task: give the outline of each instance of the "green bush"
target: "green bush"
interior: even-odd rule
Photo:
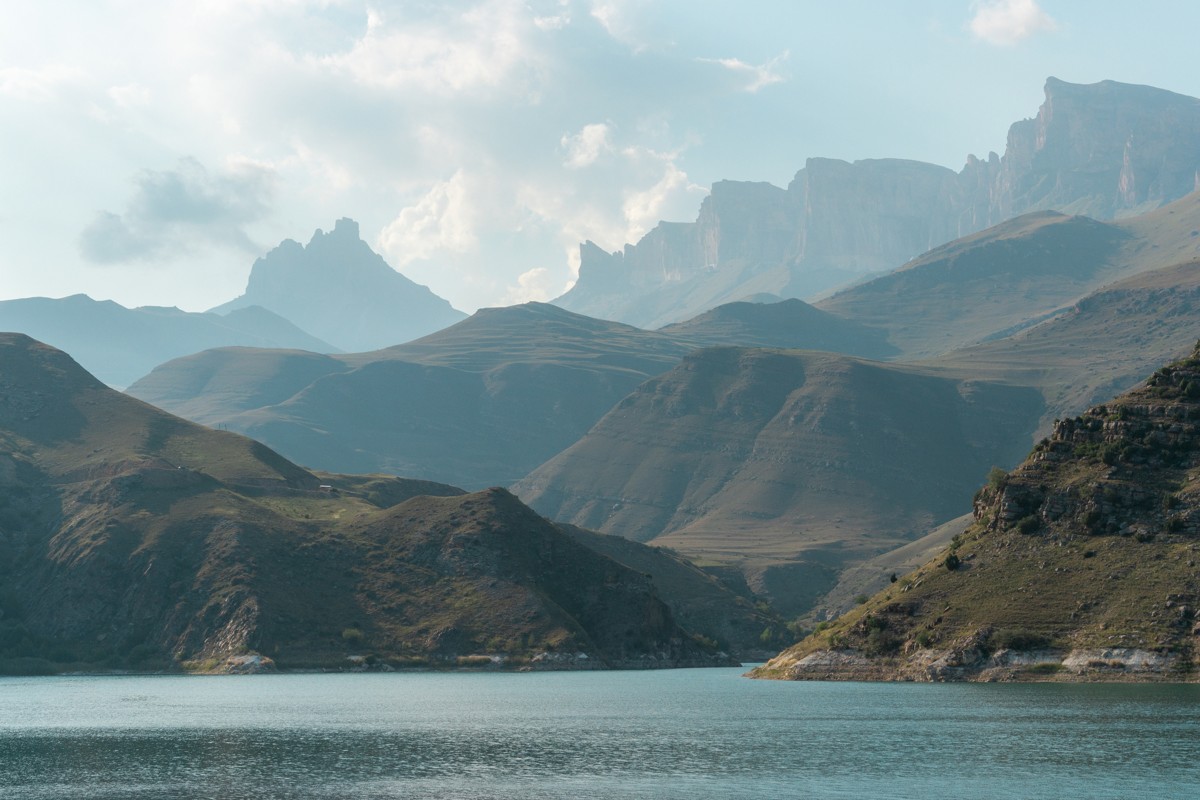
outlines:
[[[867,655],[877,656],[893,654],[899,650],[900,642],[883,628],[874,628],[869,633],[866,639],[864,649]]]
[[[987,475],[987,483],[990,488],[997,491],[1004,489],[1008,481],[1008,473],[1004,470],[996,466],[992,466]]]
[[[341,637],[347,644],[354,645],[360,644],[365,640],[365,636],[362,630],[356,627],[346,627],[341,633]]]
[[[954,571],[958,569],[961,564],[961,560],[956,553],[952,552],[945,558],[944,565],[947,570]]]

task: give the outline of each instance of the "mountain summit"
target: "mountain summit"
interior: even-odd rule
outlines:
[[[342,217],[330,233],[318,229],[306,246],[288,239],[254,263],[244,295],[211,310],[221,314],[255,304],[275,312],[323,340],[351,353],[373,350],[409,341],[458,322],[466,316],[430,290],[395,271],[360,238],[358,222]]]

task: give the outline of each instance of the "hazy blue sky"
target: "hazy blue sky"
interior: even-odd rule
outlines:
[[[253,260],[285,237],[303,241],[344,215],[360,221],[364,238],[397,268],[464,309],[553,297],[570,285],[577,243],[589,237],[609,250],[636,239],[660,219],[692,220],[710,183],[724,178],[787,184],[808,157],[920,159],[959,169],[968,153],[1002,152],[1009,123],[1036,114],[1047,75],[1082,84],[1110,78],[1200,96],[1195,39],[1200,27],[1200,4],[1189,2],[1104,3],[1060,0],[841,0],[836,3],[793,0],[483,0],[479,2],[364,2],[352,0],[6,0],[0,25],[0,298],[85,293],[131,305],[155,304],[202,310],[240,294]]]

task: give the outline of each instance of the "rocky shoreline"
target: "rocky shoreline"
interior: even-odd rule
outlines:
[[[1200,682],[1195,663],[1177,653],[1164,653],[1136,648],[1080,648],[1067,651],[1054,649],[1022,650],[1001,650],[990,655],[975,647],[947,650],[920,650],[902,658],[875,659],[853,649],[819,650],[798,659],[790,658],[785,654],[748,673],[748,677],[799,680],[918,682]]]

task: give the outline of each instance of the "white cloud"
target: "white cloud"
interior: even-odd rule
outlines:
[[[418,259],[426,259],[444,252],[460,254],[470,251],[476,245],[475,210],[471,202],[467,179],[463,171],[459,170],[448,180],[435,185],[414,205],[404,209],[379,235],[378,243],[392,265],[398,268]]]
[[[7,96],[20,100],[42,103],[52,101],[61,86],[84,81],[84,73],[76,68],[63,65],[53,65],[38,69],[33,69],[14,67],[0,68],[0,95]]]
[[[504,83],[514,68],[525,60],[528,54],[522,35],[527,12],[523,5],[507,0],[491,0],[446,20],[426,20],[419,23],[392,19],[375,9],[368,11],[366,32],[348,52],[315,59],[320,65],[351,77],[362,85],[391,90],[406,88],[429,92],[460,92],[478,87],[494,87]]]
[[[146,86],[134,83],[110,87],[107,93],[114,105],[123,109],[128,109],[148,105],[151,98],[151,92]]]
[[[97,264],[114,264],[155,259],[168,262],[187,252],[223,246],[255,254],[262,248],[250,239],[244,227],[266,216],[274,199],[277,177],[272,167],[246,159],[231,159],[223,170],[212,174],[195,158],[182,158],[172,170],[144,170],[135,180],[135,191],[123,213],[100,211],[79,236],[79,247],[84,259]]]
[[[781,65],[787,61],[790,56],[790,51],[785,51],[762,65],[752,65],[736,58],[725,58],[721,59],[701,58],[696,60],[705,63],[710,63],[719,65],[742,77],[745,82],[741,90],[751,93],[756,93],[764,87],[784,82],[788,79],[780,71]]]
[[[670,5],[643,0],[590,0],[590,16],[597,21],[609,36],[627,47],[634,53],[641,54],[651,51],[667,50],[674,46],[674,36],[680,24],[679,10],[673,9]]]
[[[975,37],[992,44],[1009,46],[1014,45],[1040,31],[1053,31],[1057,29],[1057,22],[1043,11],[1035,0],[978,0],[971,5],[974,13],[968,25]]]
[[[586,125],[576,134],[572,136],[563,136],[559,145],[568,153],[563,165],[571,169],[579,169],[590,165],[597,161],[602,154],[612,150],[609,125],[605,123],[596,123]]]
[[[664,218],[664,210],[673,196],[689,187],[688,176],[671,161],[664,163],[664,171],[659,181],[648,188],[626,192],[622,208],[626,223],[625,241],[634,243],[643,236],[660,220]]]
[[[509,286],[502,302],[507,305],[522,303],[531,301],[544,302],[552,299],[565,292],[569,284],[565,283],[560,279],[556,279],[548,268],[533,268],[519,275],[515,286]]]
[[[571,23],[570,0],[558,0],[554,13],[535,14],[532,21],[537,28],[545,32],[565,29]]]

